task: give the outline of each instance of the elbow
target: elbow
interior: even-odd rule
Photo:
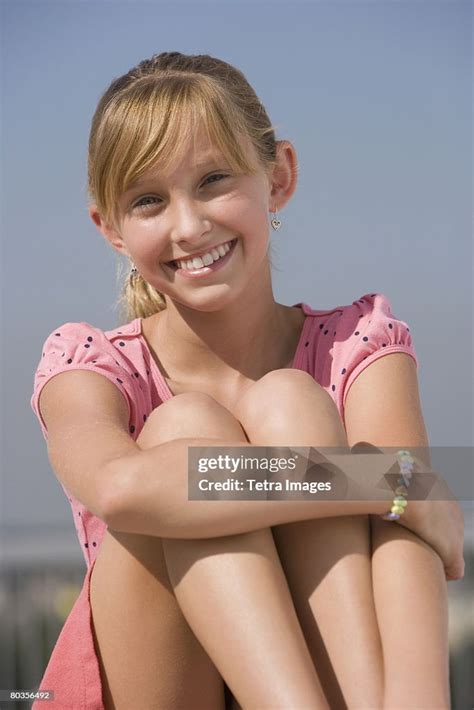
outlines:
[[[130,497],[130,484],[131,476],[129,475],[130,467],[125,467],[121,458],[110,461],[106,466],[102,476],[103,484],[100,500],[100,506],[102,515],[102,519],[110,528],[120,531],[120,525],[123,521],[129,505]]]
[[[162,537],[166,536],[161,521],[161,510],[150,504],[150,496],[137,481],[143,482],[143,477],[140,476],[140,467],[141,463],[136,454],[119,458],[109,462],[105,469],[104,482],[101,499],[102,518],[109,528],[118,532]]]

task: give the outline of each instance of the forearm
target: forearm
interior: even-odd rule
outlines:
[[[188,501],[188,446],[206,446],[231,447],[242,446],[242,441],[196,438],[186,438],[166,442],[123,459],[112,462],[107,473],[115,482],[107,487],[116,492],[108,507],[107,523],[113,530],[169,538],[209,538],[238,534],[286,523],[318,518],[363,514],[381,514],[387,511],[392,498],[391,490],[379,489],[377,500],[373,499],[374,487],[382,472],[374,473],[371,482],[365,477],[362,483],[358,476],[347,475],[347,489],[343,500],[212,500]]]

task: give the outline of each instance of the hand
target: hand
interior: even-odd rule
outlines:
[[[463,555],[464,531],[464,517],[460,506],[442,477],[438,476],[437,480],[430,492],[430,498],[426,500],[410,500],[408,495],[408,504],[405,512],[397,522],[401,525],[411,530],[431,546],[441,558],[445,569],[446,579],[450,581],[463,579],[465,567]]]

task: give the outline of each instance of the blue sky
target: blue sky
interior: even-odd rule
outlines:
[[[320,310],[350,303],[366,293],[380,291],[389,297],[394,315],[408,322],[420,363],[419,375],[422,404],[431,443],[435,446],[472,445],[472,408],[472,184],[471,167],[472,3],[447,1],[347,2],[152,2],[82,1],[44,2],[2,2],[2,154],[1,211],[3,242],[2,306],[3,350],[3,523],[70,522],[70,507],[49,465],[40,427],[28,403],[43,341],[56,326],[67,321],[85,321],[105,329],[116,327],[116,253],[107,245],[87,215],[86,152],[90,122],[98,100],[111,81],[142,60],[158,52],[209,53],[241,68],[265,105],[273,123],[278,126],[277,138],[293,141],[300,165],[298,190],[280,215],[284,227],[273,235],[274,290],[277,301],[290,305],[303,301]]]

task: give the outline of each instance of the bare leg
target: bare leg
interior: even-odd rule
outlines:
[[[383,705],[383,656],[372,591],[369,516],[345,516],[297,522],[272,527],[274,538],[312,658],[332,710],[341,710],[347,707],[380,710]],[[298,446],[348,446],[346,435],[334,404],[330,397],[308,374],[298,370],[287,369],[272,372],[257,382],[239,401],[236,413],[252,443]],[[269,413],[268,401],[277,403]],[[267,416],[261,416],[264,408]]]
[[[160,540],[153,537],[120,533],[109,528],[102,541],[91,579],[91,601],[94,637],[99,660],[105,710],[129,710],[133,708],[152,710],[224,710],[224,690],[222,678],[188,625],[176,601],[168,576]]]
[[[180,607],[189,624],[243,708],[294,708],[312,710],[328,707],[312,663],[295,610],[270,529],[266,529],[239,535],[196,540],[162,539],[170,579]],[[188,410],[175,408],[176,422],[168,415],[157,428],[162,432],[164,428],[174,432],[180,426],[179,436],[199,436],[195,424],[202,421],[204,413],[208,426],[213,416],[212,435],[242,439],[242,443],[248,443],[240,426],[228,411],[210,397],[197,393],[188,393]],[[227,419],[229,429],[225,435],[221,428]],[[189,431],[183,430],[183,421],[188,421]],[[194,405],[194,418],[188,411]]]
[[[155,640],[155,652],[152,644],[147,648],[139,644],[140,652],[137,658],[142,658],[144,654],[150,661],[150,665],[154,663],[154,677],[150,676],[150,688],[156,695],[152,697],[157,697],[163,683],[169,687],[173,686],[173,673],[178,667],[172,663],[166,664],[166,660],[170,661],[170,653],[173,654],[173,649],[178,639],[173,634],[176,630],[181,628],[184,631],[179,636],[180,641],[176,647],[179,655],[183,651],[178,649],[184,649],[188,659],[187,672],[185,683],[185,688],[189,690],[190,696],[194,698],[194,703],[193,707],[196,707],[197,697],[203,701],[202,708],[220,707],[219,703],[213,705],[211,701],[207,701],[203,693],[205,689],[209,690],[210,685],[216,688],[222,688],[222,681],[217,677],[220,682],[218,686],[214,685],[217,676],[207,675],[207,680],[198,685],[199,678],[203,678],[202,672],[205,667],[207,669],[205,673],[212,669],[215,674],[216,670],[184,620],[182,614],[173,597],[174,602],[173,613],[177,612],[174,622],[171,613],[169,616],[164,605],[163,593],[159,603],[157,603],[158,597],[155,590],[148,586],[146,606],[150,609],[150,615],[146,617],[146,623],[140,627],[139,622],[145,618],[142,613],[137,612],[136,618],[131,626],[137,629],[137,643],[143,643],[143,630],[150,632],[155,626],[159,631],[161,622],[164,617],[168,619],[169,623],[166,628],[162,626],[161,632]],[[199,409],[199,416],[190,417],[192,428],[192,432],[185,430],[180,431],[178,427],[182,425],[189,417],[181,417],[177,419],[172,417],[167,420],[171,423],[170,431],[166,432],[166,430],[163,426],[163,416],[168,406],[168,413],[170,413],[170,404],[174,402],[173,407],[177,402],[178,398],[175,398],[154,412],[147,425],[151,425],[144,429],[140,438],[144,448],[160,443],[160,435],[165,440],[178,437],[176,436],[200,435],[196,427],[202,420],[202,408]],[[148,541],[148,550],[147,557],[148,561],[144,562],[142,557],[141,565],[135,564],[135,569],[139,569],[144,570],[147,566],[150,570],[152,564],[158,564],[160,558],[163,563],[162,554],[154,554],[151,545],[161,542],[156,538],[148,538],[144,536],[123,536],[128,539],[120,539],[121,534],[117,533],[115,538],[121,544],[114,546],[122,551],[128,547],[132,556],[135,550],[137,559],[140,561],[140,553],[137,553],[138,538],[143,538]],[[118,679],[124,675],[123,668],[127,666],[126,656],[122,637],[115,641],[111,640],[110,657],[115,653],[120,660],[120,671],[118,675]],[[117,616],[110,615],[110,593],[104,597],[109,615],[104,617],[106,621],[103,627],[104,635],[107,636],[111,623],[107,624],[107,620],[113,623],[117,621]],[[179,708],[187,709],[189,703],[179,704],[179,701],[174,701],[174,705],[170,702],[166,702],[161,706],[152,704],[153,707]],[[133,593],[137,595],[137,610],[143,609],[143,603],[139,604],[139,596],[144,586],[139,582],[137,577],[137,583],[134,588]],[[108,574],[106,569],[102,579],[108,593],[110,589],[110,574]],[[124,601],[123,611],[118,611],[118,618],[130,611],[127,597]],[[111,565],[108,572],[116,575],[118,591],[121,586],[121,581],[116,574],[117,570],[116,566]],[[292,572],[287,577],[292,588],[293,598],[298,609],[299,605],[297,601],[298,594],[294,592],[291,580]],[[300,545],[303,538],[304,542],[304,550],[308,553],[308,540],[312,537],[304,538],[300,535]],[[107,709],[116,707],[120,709],[130,706],[129,702],[122,705],[106,705]],[[194,648],[199,650],[192,660],[188,650],[193,648],[192,644],[194,644]],[[297,579],[296,589],[301,590],[302,586],[299,582],[301,581],[301,574],[296,574]],[[157,417],[158,414],[162,417],[158,427],[153,425],[153,417],[155,418],[154,424],[157,424]],[[305,599],[303,590],[303,604],[307,609],[308,605],[308,598]],[[277,526],[281,528],[290,527],[296,528],[300,524],[296,523],[289,526]],[[200,434],[206,437],[210,436],[208,429]],[[326,521],[308,521],[308,523],[317,522],[325,523],[335,519],[331,519]],[[204,614],[205,618],[209,618],[209,611],[204,610]],[[324,543],[324,549],[328,551],[327,541],[325,538]],[[341,555],[341,543],[344,541],[340,539],[338,544]],[[316,555],[320,555],[320,551],[316,551],[313,558],[317,559]],[[178,679],[179,675],[184,673],[179,671],[174,682]],[[222,423],[222,410],[218,419]],[[233,710],[239,708],[234,701]],[[289,556],[297,557],[298,555],[293,555],[289,549]],[[146,702],[142,702],[140,706],[147,707]],[[223,438],[228,438],[229,434],[222,434]],[[298,615],[301,621],[303,618],[298,610]],[[136,704],[137,698],[135,693],[133,700]],[[172,594],[168,594],[168,601],[171,600]],[[139,665],[149,667],[148,663]],[[203,659],[208,665],[202,665]],[[305,627],[305,632],[308,640],[307,630]],[[189,422],[184,426],[189,428]],[[167,591],[172,589],[170,584]],[[144,698],[152,696],[143,695]],[[339,706],[331,704],[334,708]],[[341,518],[340,521],[349,519]],[[163,587],[166,587],[163,579]],[[314,626],[314,615],[312,617]],[[156,612],[153,617],[153,610]],[[135,541],[130,539],[135,537]],[[160,575],[164,571],[160,570]],[[138,654],[134,654],[136,659]],[[127,573],[131,572],[128,568]],[[235,436],[235,430],[232,435]],[[290,443],[296,443],[292,440]],[[298,537],[295,542],[298,543]],[[157,661],[153,661],[156,657]],[[276,528],[273,528],[274,533]]]
[[[106,710],[125,710],[131,707],[155,708],[159,710],[224,710],[223,681],[218,671],[190,628],[176,600],[166,567],[162,541],[156,537],[121,533],[109,528],[101,545],[91,580],[91,599],[94,635],[99,658]],[[276,608],[283,618],[282,630],[276,625],[267,641],[270,649],[289,638],[287,646],[294,656],[286,667],[289,675],[284,682],[285,704],[289,707],[327,708],[324,698],[318,703],[319,684],[295,613],[270,531],[270,529],[242,537],[240,548],[236,544],[238,536],[232,537],[230,544],[222,537],[219,553],[207,563],[205,582],[224,589],[226,579],[231,593],[236,594],[231,578],[223,576],[220,561],[227,551],[234,552],[233,568],[237,576],[245,577],[250,564],[256,576],[260,574],[259,566],[267,576],[262,581],[273,585],[265,601],[266,609]],[[138,445],[145,449],[180,436],[216,436],[216,440],[240,437],[246,442],[245,434],[233,416],[209,397],[195,392],[175,397],[154,411],[137,440]],[[193,579],[197,582],[196,609],[200,609],[209,629],[214,636],[222,631],[219,616],[211,613],[205,603],[205,590],[193,570]],[[229,602],[222,612],[230,630],[238,626],[243,606],[239,597],[236,612]],[[275,669],[262,668],[260,676],[253,681],[267,698],[265,684],[270,684]],[[244,673],[235,679],[249,695],[253,690],[252,683]],[[229,663],[233,650],[224,637],[222,652],[224,666]],[[254,629],[248,629],[251,655],[253,637],[260,638],[260,617]],[[242,573],[237,564],[239,554],[246,551],[248,562]],[[292,665],[296,666],[294,676],[301,687],[291,688]],[[274,593],[273,582],[276,578],[279,585],[278,596]],[[250,613],[256,605],[248,602]],[[231,707],[240,708],[234,699]],[[204,551],[193,548],[202,557]],[[272,701],[270,690],[267,697]]]
[[[188,625],[176,600],[168,575],[161,539],[150,536],[121,533],[109,527],[102,541],[91,577],[91,601],[94,637],[98,654],[103,690],[103,698],[105,710],[128,710],[132,708],[162,710],[224,710],[224,685],[220,674]],[[185,423],[185,399],[178,397],[162,405],[150,416],[137,440],[139,447],[148,448],[179,435],[179,422],[169,431],[166,426],[168,412],[170,421],[177,419],[173,414],[179,407]],[[196,434],[208,435],[210,423],[218,435],[220,430],[213,417],[212,422],[206,423],[205,411],[194,426]],[[221,418],[222,435],[228,436],[228,424]],[[229,416],[233,428],[236,422]]]
[[[449,649],[447,583],[442,562],[432,548],[406,528],[371,516],[373,535],[372,575],[377,616],[382,637],[386,670],[386,683],[384,705],[385,710],[446,710],[450,709],[449,676]]]
[[[273,533],[301,624],[312,656],[332,708],[344,708],[342,695],[350,707],[431,710],[449,707],[448,650],[446,582],[441,561],[432,549],[407,529],[370,516],[374,541],[371,546],[367,516],[313,520],[272,527]],[[275,443],[275,438],[280,445],[347,446],[347,440],[337,410],[324,391],[304,373],[284,370],[271,373],[254,385],[240,402],[236,413],[252,443]],[[278,402],[273,421],[262,417],[262,408],[269,399]],[[315,405],[313,384],[324,395],[319,408]],[[383,644],[383,664],[380,630]]]

